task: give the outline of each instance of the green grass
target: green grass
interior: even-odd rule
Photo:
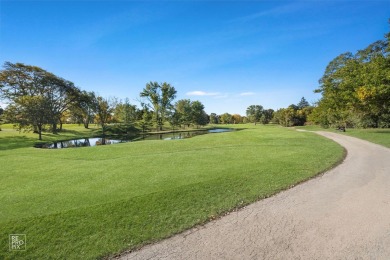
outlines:
[[[170,141],[150,141],[127,143],[108,146],[62,149],[57,150],[26,148],[23,139],[15,141],[10,133],[0,132],[0,142],[4,143],[2,147],[7,147],[7,139],[15,143],[0,151],[1,177],[0,190],[0,259],[94,259],[112,255],[127,249],[134,249],[144,244],[153,242],[214,218],[230,210],[269,196],[322,172],[341,160],[345,151],[338,144],[312,133],[304,133],[276,126],[235,125],[243,130],[231,132],[198,136],[190,139]],[[8,251],[8,234],[27,234],[27,250],[22,252]],[[27,141],[32,137],[26,134]]]
[[[388,147],[390,148],[390,129],[383,129],[379,128],[375,129],[371,128],[372,129],[352,129],[350,128],[346,129],[346,132],[341,132],[336,130],[332,128],[325,129],[320,127],[321,126],[306,126],[302,127],[295,127],[299,129],[304,129],[310,131],[329,131],[347,135],[351,136],[365,140]]]
[[[390,129],[346,129],[348,130],[344,133],[347,135],[355,137],[369,141],[378,144],[385,146],[390,148]]]
[[[0,126],[2,130],[0,133],[0,150],[8,150],[21,148],[32,147],[36,144],[58,140],[65,140],[74,139],[99,135],[101,132],[100,128],[98,128],[94,125],[90,125],[90,129],[86,129],[82,126],[77,125],[73,124],[68,124],[64,125],[64,129],[59,134],[55,134],[48,132],[42,132],[42,141],[38,141],[38,135],[31,132],[20,132],[14,129],[12,124],[4,124]]]

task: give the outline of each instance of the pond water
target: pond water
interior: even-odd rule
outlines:
[[[66,148],[87,147],[101,145],[108,145],[128,142],[150,140],[177,140],[194,137],[194,136],[212,133],[216,133],[229,132],[234,130],[232,129],[225,129],[221,128],[219,129],[215,129],[195,131],[181,132],[177,132],[157,134],[153,134],[132,136],[125,139],[115,139],[99,137],[95,138],[86,138],[71,140],[54,142],[54,143],[43,144],[35,147],[39,148],[56,149]]]

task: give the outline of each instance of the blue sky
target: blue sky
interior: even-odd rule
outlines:
[[[82,89],[96,92],[105,97],[129,98],[132,103],[138,104],[139,94],[148,81],[168,82],[178,90],[177,99],[187,98],[201,101],[208,113],[238,113],[244,115],[247,106],[258,103],[266,108],[278,109],[298,102],[303,95],[311,103],[321,97],[313,92],[328,63],[339,54],[349,51],[354,52],[383,37],[389,31],[390,1],[325,1],[142,1],[35,1],[1,0],[0,5],[0,62],[20,62],[41,67],[73,82]]]

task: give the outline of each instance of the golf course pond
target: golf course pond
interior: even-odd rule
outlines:
[[[188,131],[172,132],[168,133],[144,134],[136,135],[125,137],[121,136],[121,138],[117,139],[114,137],[101,137],[85,138],[53,142],[44,144],[40,144],[35,146],[36,148],[55,149],[68,148],[85,147],[89,147],[101,145],[108,145],[122,143],[138,141],[155,140],[177,140],[194,137],[199,135],[221,133],[234,131],[234,129],[222,128],[218,128],[216,129],[202,130]]]

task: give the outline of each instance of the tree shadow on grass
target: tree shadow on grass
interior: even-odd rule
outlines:
[[[390,136],[390,129],[388,130],[376,130],[372,131],[372,133],[385,134],[389,134]]]
[[[24,136],[12,136],[8,137],[4,137],[0,138],[0,151],[5,150],[9,150],[21,148],[32,147],[34,146],[34,144],[38,143],[36,139],[31,138]]]

